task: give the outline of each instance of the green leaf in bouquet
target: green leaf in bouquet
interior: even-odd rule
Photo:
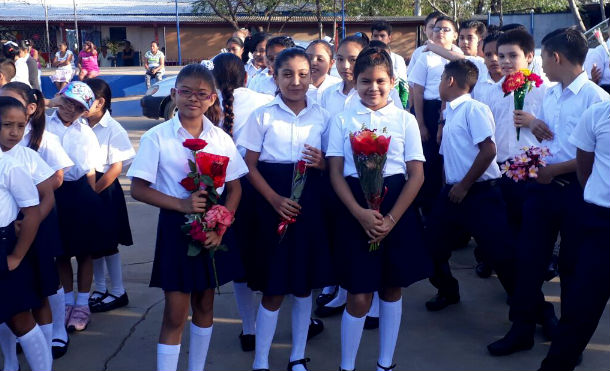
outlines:
[[[187,256],[193,257],[198,256],[201,252],[202,248],[200,244],[194,241],[191,241],[188,246],[188,249]]]
[[[190,223],[186,224],[185,224],[181,226],[181,230],[183,233],[188,234],[190,232],[191,228],[191,227]]]
[[[212,187],[211,191],[209,188],[208,191],[208,198],[212,204],[218,204],[219,196],[217,192]]]
[[[196,163],[193,160],[189,159],[188,162],[190,171],[194,173],[198,172],[197,171]]]
[[[213,187],[214,183],[212,178],[210,176],[206,175],[201,175],[200,178],[201,183],[209,187]]]

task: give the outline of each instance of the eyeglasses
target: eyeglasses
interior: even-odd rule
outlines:
[[[182,97],[186,99],[188,99],[194,95],[199,101],[201,101],[210,100],[211,98],[215,93],[211,93],[209,94],[203,91],[201,91],[195,92],[188,89],[175,89],[176,93]]]
[[[444,33],[448,33],[453,31],[453,29],[449,27],[435,27],[434,26],[433,31],[438,33],[442,32]]]

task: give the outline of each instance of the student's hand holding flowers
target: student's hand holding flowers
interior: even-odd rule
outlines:
[[[513,117],[514,115],[514,123],[515,127],[524,127],[529,128],[532,123],[536,118],[535,116],[528,112],[521,110],[514,110]]]
[[[307,162],[306,166],[312,168],[316,168],[320,170],[324,170],[326,166],[326,162],[324,158],[323,152],[319,149],[309,145],[305,144],[305,150],[301,153],[303,153],[303,159]]]
[[[213,231],[208,231],[210,232],[206,232],[206,237],[204,245],[205,249],[209,249],[213,247],[218,246],[221,244],[222,238],[217,232]]]
[[[202,213],[205,212],[207,203],[207,191],[203,190],[198,190],[190,195],[189,197],[180,201],[181,207],[182,212],[186,214]]]
[[[384,224],[384,218],[377,210],[361,208],[356,216],[359,222],[367,234],[371,239],[370,244],[379,237],[383,238],[389,231]]]
[[[283,219],[289,220],[296,217],[300,212],[301,206],[297,202],[286,197],[281,196],[276,194],[274,198],[270,202],[274,209],[280,216]]]
[[[538,168],[537,176],[536,181],[537,182],[541,184],[549,184],[553,181],[554,177],[554,168],[552,164],[546,165],[548,166]]]

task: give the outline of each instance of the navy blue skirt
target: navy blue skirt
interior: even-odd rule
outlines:
[[[290,224],[284,237],[281,241],[277,233],[277,226],[280,221],[279,216],[270,204],[257,192],[254,196],[256,215],[258,222],[257,230],[252,234],[248,248],[253,250],[249,253],[256,270],[248,279],[249,286],[254,290],[262,291],[264,295],[283,295],[292,294],[298,296],[308,295],[312,289],[324,287],[336,283],[333,275],[331,254],[328,244],[328,235],[323,216],[322,202],[323,178],[321,172],[315,169],[309,169],[303,193],[300,202],[302,206],[301,213],[296,219],[296,223]],[[271,187],[279,194],[286,197],[290,196],[294,164],[274,164],[258,162],[258,169]]]
[[[207,250],[203,249],[199,256],[191,257],[187,255],[190,238],[180,229],[186,222],[185,214],[161,208],[159,215],[155,255],[150,283],[150,287],[158,287],[166,291],[178,291],[186,293],[198,292],[217,287],[212,266],[212,261]],[[227,244],[228,251],[216,251],[215,258],[219,286],[227,283],[243,275],[238,249],[231,245]]]
[[[410,206],[397,223],[388,236],[382,241],[378,250],[369,253],[369,238],[362,227],[344,205],[339,210],[337,224],[337,233],[341,236],[337,240],[337,251],[341,264],[338,265],[341,286],[353,294],[374,292],[384,288],[395,287],[406,287],[431,275],[433,270],[432,261],[424,245],[423,238],[423,229],[421,220],[414,207]],[[386,215],[394,205],[406,181],[403,175],[396,175],[384,178],[384,183],[388,188],[388,192],[381,205],[381,214]],[[346,177],[347,182],[356,200],[362,207],[367,208],[365,199],[358,179],[354,177]]]
[[[15,270],[9,272],[7,264],[7,256],[11,254],[15,246],[17,239],[15,234],[14,223],[12,223],[6,227],[0,228],[0,298],[2,298],[2,302],[0,306],[0,323],[5,322],[17,314],[26,311],[37,308],[41,305],[41,298],[38,292],[35,278],[34,269],[31,263],[31,259],[24,258]]]
[[[28,256],[31,260],[34,268],[40,296],[45,297],[55,294],[59,286],[59,278],[57,268],[55,262],[55,257],[62,255],[61,240],[59,229],[59,224],[57,211],[54,206],[45,219],[40,224],[36,238],[31,248],[28,252]]]
[[[125,198],[123,190],[118,178],[117,177],[108,188],[99,193],[104,209],[103,215],[105,215],[103,220],[106,225],[106,229],[109,234],[105,240],[108,245],[99,253],[94,256],[95,258],[112,255],[118,252],[118,245],[131,246],[133,242],[130,226]],[[105,174],[100,172],[96,172],[96,182]]]
[[[107,240],[110,233],[104,218],[105,213],[101,198],[90,186],[85,175],[76,181],[65,181],[55,192],[56,204],[59,221],[59,230],[62,242],[63,256],[86,256],[100,252],[108,244]]]

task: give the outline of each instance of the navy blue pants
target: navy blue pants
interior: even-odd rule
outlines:
[[[580,221],[580,239],[575,257],[574,269],[571,273],[572,277],[565,283],[563,273],[561,284],[561,317],[557,331],[546,358],[542,363],[541,370],[574,370],[579,356],[583,351],[596,329],[610,295],[610,209],[591,204],[585,203],[578,214]]]
[[[562,186],[556,182],[547,185],[536,183],[529,183],[523,207],[523,215],[521,232],[516,247],[516,264],[517,270],[514,296],[511,301],[510,317],[512,321],[530,323],[535,323],[544,306],[544,295],[542,291],[542,286],[558,235],[561,234],[561,245],[559,257],[559,265],[562,286],[571,278],[577,251],[576,247],[579,239],[582,238],[582,230],[577,226],[578,217],[576,213],[584,203],[581,188],[574,173],[560,178],[570,183]]]
[[[448,263],[455,240],[467,233],[476,239],[481,257],[496,271],[501,282],[507,292],[511,294],[514,281],[514,261],[512,241],[508,232],[508,225],[506,213],[506,207],[496,180],[475,183],[461,203],[457,204],[450,201],[448,195],[452,185],[445,185],[429,218],[428,227],[426,231],[426,241],[434,260],[435,271],[431,281],[443,295],[456,295],[459,291],[458,281],[452,276]]]
[[[424,155],[426,159],[424,163],[424,171],[425,179],[417,200],[417,205],[421,207],[426,216],[434,206],[437,197],[443,185],[442,175],[443,169],[443,164],[442,157],[439,153],[439,146],[436,140],[440,115],[441,101],[437,100],[424,100],[424,119],[425,125],[429,133],[429,140],[422,143]]]

